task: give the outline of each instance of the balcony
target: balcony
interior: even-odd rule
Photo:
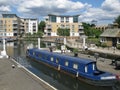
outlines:
[[[33,26],[36,26],[36,23],[33,23]]]
[[[80,28],[79,33],[84,33],[84,30],[81,30]]]
[[[11,22],[14,24],[18,24],[18,22],[16,21]]]
[[[33,26],[33,29],[36,29],[36,26]]]
[[[47,29],[52,29],[52,26],[51,25],[47,25],[46,28]]]
[[[84,29],[83,26],[79,26],[79,29]]]
[[[18,28],[18,25],[13,25],[13,29]]]
[[[21,27],[20,28],[20,29],[24,29],[24,26],[23,26]]]
[[[16,30],[12,31],[15,33],[18,33],[18,31]]]
[[[51,33],[52,30],[46,30],[46,33]]]

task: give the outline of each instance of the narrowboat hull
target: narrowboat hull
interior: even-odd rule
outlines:
[[[77,78],[76,75],[77,74],[75,74],[68,72],[62,68],[59,70],[58,66],[55,66],[49,63],[44,62],[41,60],[36,60],[36,59],[29,56],[26,57],[37,62],[45,65],[56,70],[60,72],[62,72],[68,75],[74,77],[72,78],[76,78],[79,80],[91,85],[98,86],[114,86],[118,81],[116,79],[110,80],[94,80],[87,78],[83,76],[80,76],[80,74]]]

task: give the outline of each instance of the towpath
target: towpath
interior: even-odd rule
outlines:
[[[17,64],[12,61],[13,60],[5,59],[0,59],[0,90],[55,90],[55,89],[49,86],[41,81],[33,75],[26,71],[25,69],[21,67],[17,67]],[[15,68],[12,68],[13,63],[15,66]]]

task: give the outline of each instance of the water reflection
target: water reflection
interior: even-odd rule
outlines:
[[[59,89],[57,90],[120,90],[119,85],[120,87],[120,84],[116,85],[116,87],[98,87],[89,85],[76,79],[72,77],[57,71],[51,68],[49,68],[46,66],[32,60],[27,59],[25,56],[26,49],[28,45],[33,44],[33,47],[37,47],[37,42],[29,42],[19,41],[21,42],[17,42],[11,43],[13,42],[6,43],[6,46],[7,54],[13,57],[17,57],[21,59],[16,60],[20,63],[26,67],[34,73],[36,74],[44,80],[46,81],[57,88]],[[2,45],[0,45],[0,50],[2,50],[2,46],[1,48]],[[41,45],[42,47],[46,45],[46,44],[43,44]],[[47,44],[48,45],[49,47],[49,44]],[[0,44],[2,44],[1,42]]]
[[[55,70],[44,65],[39,63],[32,60],[28,60],[33,67],[37,69],[35,70],[31,68],[28,68],[35,73],[40,77],[44,79],[44,80],[48,82],[52,85],[59,89],[60,90],[112,90],[112,87],[100,87],[92,86],[78,80],[77,79],[62,73]],[[43,73],[43,75],[40,74]],[[44,76],[45,74],[45,78]]]

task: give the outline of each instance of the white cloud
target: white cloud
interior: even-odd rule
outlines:
[[[105,10],[110,11],[114,11],[118,10],[119,12],[120,4],[120,0],[105,0],[102,5],[102,8]]]
[[[23,1],[23,2],[19,4],[18,11],[21,13],[28,13],[33,14],[33,12],[35,16],[35,14],[38,15],[45,15],[49,14],[53,13],[52,14],[56,13],[59,14],[63,14],[69,12],[80,11],[80,10],[85,8],[89,6],[88,4],[84,4],[80,2],[74,2],[70,0],[30,0],[28,1]]]
[[[31,17],[37,17],[44,16],[50,14],[73,14],[73,15],[77,13],[77,14],[81,14],[80,19],[80,21],[85,21],[89,22],[93,20],[97,20],[98,22],[103,21],[110,21],[112,22],[116,16],[117,17],[120,13],[120,0],[104,0],[100,7],[95,8],[95,7],[90,4],[86,3],[82,3],[78,0],[79,1],[69,0],[0,0],[0,11],[11,11],[13,14],[12,9],[13,7],[14,9],[13,11],[16,9],[18,13],[22,16],[29,17],[33,16]]]
[[[9,6],[5,6],[4,5],[0,6],[0,11],[4,11],[2,12],[7,11],[11,11],[10,7]]]
[[[109,23],[112,23],[117,16],[120,15],[120,9],[119,11],[120,7],[120,0],[106,0],[100,5],[102,6],[98,8],[94,8],[92,7],[88,9],[80,16],[80,20],[82,21],[91,22],[93,20],[97,20],[98,22],[98,23],[102,21],[104,22],[102,23],[106,23],[107,21],[107,24],[109,20]]]

